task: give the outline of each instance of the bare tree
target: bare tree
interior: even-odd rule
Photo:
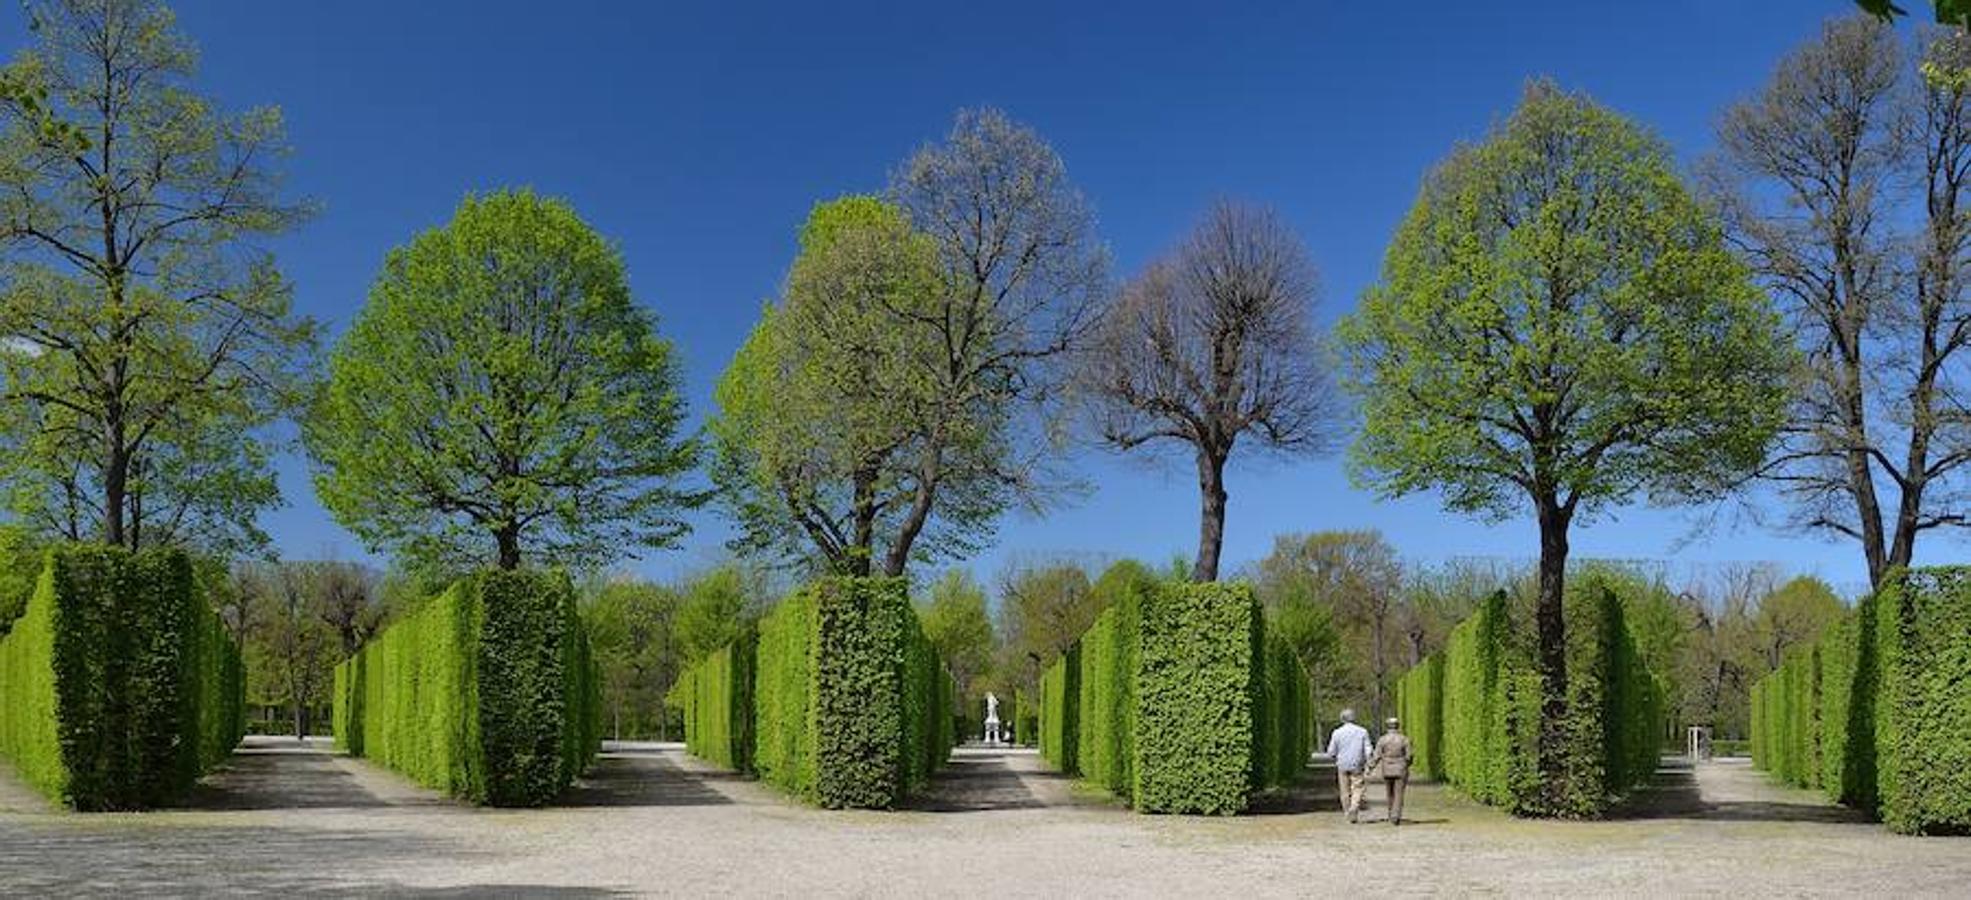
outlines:
[[[313,564],[315,588],[319,595],[319,616],[334,631],[340,642],[342,659],[352,656],[383,626],[386,611],[377,595],[375,573],[356,563],[329,560]]]
[[[928,423],[911,443],[908,480],[912,487],[886,555],[885,573],[900,574],[937,508],[964,527],[985,525],[1009,499],[1037,509],[1053,494],[1045,463],[1050,447],[1047,416],[1027,414],[1049,408],[1063,382],[1057,364],[1085,334],[1107,285],[1108,255],[1095,236],[1094,217],[1058,155],[1037,133],[993,109],[961,111],[945,142],[918,150],[893,176],[889,196],[937,245],[942,292],[928,308],[891,309],[910,326],[932,332],[928,409],[907,411],[915,420]],[[998,453],[959,453],[966,441],[992,441]],[[980,421],[1003,420],[1003,428],[981,428]]]
[[[1297,454],[1327,450],[1332,437],[1334,413],[1329,375],[1314,334],[1315,271],[1303,243],[1272,210],[1220,202],[1176,251],[1157,261],[1124,288],[1102,316],[1083,361],[1082,376],[1101,441],[1123,452],[1156,442],[1186,445],[1195,456],[1202,512],[1193,580],[1217,579],[1228,497],[1223,477],[1239,438],[1249,434],[1264,447]]]
[[[1962,512],[1967,464],[1971,464],[1971,396],[1965,368],[1971,328],[1965,269],[1971,236],[1963,205],[1971,177],[1971,44],[1958,30],[1929,32],[1919,53],[1904,53],[1890,27],[1857,17],[1828,23],[1819,39],[1789,56],[1763,91],[1726,111],[1718,128],[1722,152],[1716,180],[1734,239],[1790,311],[1807,357],[1791,425],[1765,474],[1780,483],[1805,527],[1838,533],[1861,543],[1873,585],[1912,560],[1919,534],[1971,523]]]

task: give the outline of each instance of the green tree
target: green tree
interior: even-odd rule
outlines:
[[[713,568],[686,581],[679,589],[682,596],[675,620],[675,637],[683,666],[687,667],[732,642],[751,623],[757,620],[764,610],[769,593],[760,574],[735,563],[727,563]]]
[[[695,465],[697,443],[678,437],[685,409],[672,345],[657,334],[654,317],[632,300],[620,254],[563,202],[519,190],[466,198],[450,223],[390,252],[368,300],[330,356],[328,380],[303,428],[305,444],[316,464],[315,485],[328,511],[374,548],[398,551],[445,568],[602,563],[634,548],[668,548],[688,530],[679,514],[701,501],[678,480]]]
[[[659,741],[672,738],[671,717],[663,701],[682,668],[682,657],[674,628],[680,606],[678,594],[662,586],[637,580],[612,580],[589,594],[584,613],[601,675],[604,698],[610,713],[612,733],[617,740],[653,737]]]
[[[1097,593],[1084,568],[1069,562],[1022,563],[1009,567],[1000,580],[997,630],[1003,639],[998,673],[1016,689],[1034,690],[1041,672],[1068,649],[1088,628],[1104,607],[1104,595]]]
[[[921,611],[922,623],[927,636],[938,651],[966,698],[983,695],[997,650],[997,637],[988,612],[985,589],[965,570],[953,569],[931,584],[928,601]]]
[[[44,534],[130,546],[181,544],[227,553],[264,544],[255,516],[279,501],[265,428],[292,408],[313,354],[315,327],[290,311],[290,287],[257,242],[284,233],[307,216],[308,205],[282,200],[279,163],[287,154],[281,114],[271,106],[228,115],[192,88],[196,51],[167,8],[150,0],[54,0],[26,4],[34,43],[0,72],[0,325],[0,486],[14,512]]]
[[[741,528],[734,549],[772,552],[788,559],[817,561],[816,568],[866,575],[879,560],[885,574],[897,575],[910,556],[933,557],[969,550],[967,538],[989,525],[1004,503],[988,474],[1002,449],[993,432],[1003,417],[983,408],[974,418],[945,416],[934,391],[934,334],[921,323],[933,314],[940,291],[935,245],[912,227],[901,210],[874,197],[850,196],[816,206],[800,233],[800,253],[787,278],[783,301],[767,310],[716,386],[718,413],[708,425],[714,452],[712,474],[723,502]],[[944,531],[922,541],[903,526],[923,479],[916,452],[925,434],[939,427],[963,427],[970,435],[949,458],[961,472],[944,478],[933,520]]]
[[[1378,721],[1391,706],[1394,685],[1404,668],[1404,570],[1393,548],[1378,531],[1330,531],[1277,536],[1272,551],[1258,563],[1254,589],[1295,646],[1315,683],[1315,700],[1326,709],[1354,701],[1366,704],[1369,715]]]
[[[1753,630],[1766,671],[1777,669],[1783,660],[1785,651],[1792,646],[1816,640],[1824,629],[1838,620],[1847,611],[1844,603],[1825,582],[1810,576],[1800,576],[1786,582],[1761,598],[1753,622]]]
[[[1351,450],[1355,475],[1387,497],[1436,488],[1448,508],[1500,520],[1531,507],[1540,536],[1535,622],[1544,700],[1540,771],[1554,772],[1568,707],[1562,597],[1572,524],[1641,495],[1658,502],[1718,496],[1758,468],[1784,419],[1795,357],[1778,315],[1725,243],[1717,218],[1685,190],[1665,144],[1644,129],[1584,97],[1535,81],[1516,110],[1482,142],[1461,147],[1431,173],[1388,250],[1383,275],[1339,329],[1365,424]]]
[[[1932,0],[1935,22],[1971,29],[1971,0]],[[1856,0],[1858,7],[1886,22],[1908,14],[1906,9],[1891,0]]]

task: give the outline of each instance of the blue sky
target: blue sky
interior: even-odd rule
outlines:
[[[1547,74],[1648,124],[1690,161],[1708,149],[1717,112],[1762,83],[1782,54],[1852,7],[1846,0],[1687,0],[1655,3],[943,4],[854,4],[394,2],[259,3],[183,0],[175,9],[204,54],[200,87],[230,109],[269,102],[285,109],[296,154],[289,167],[294,192],[323,202],[322,217],[274,245],[303,310],[339,332],[357,310],[386,250],[447,218],[464,192],[521,185],[564,197],[622,249],[635,291],[682,349],[694,419],[708,410],[710,388],[791,260],[796,228],[814,201],[882,187],[888,170],[916,146],[941,136],[959,107],[997,105],[1049,138],[1092,203],[1123,275],[1175,241],[1215,196],[1272,203],[1303,234],[1324,277],[1323,322],[1347,311],[1378,271],[1385,243],[1428,166],[1510,109],[1526,77]],[[1531,516],[1493,525],[1446,514],[1428,495],[1389,503],[1350,488],[1339,458],[1235,465],[1225,559],[1231,567],[1258,558],[1280,531],[1380,527],[1407,557],[1424,562],[1462,555],[1528,556],[1536,546]],[[989,579],[1010,559],[1056,552],[1165,558],[1195,546],[1197,499],[1187,460],[1156,464],[1088,451],[1073,465],[1097,490],[1043,519],[1008,517],[996,545],[971,563]],[[1576,532],[1575,554],[1695,563],[1773,560],[1851,588],[1865,580],[1856,547],[1739,524],[1700,529],[1693,513],[1629,509]],[[267,520],[287,556],[363,555],[356,542],[321,511],[298,458],[281,463],[288,505]],[[670,577],[717,559],[727,530],[708,510],[685,548],[629,564],[652,577]],[[4,45],[25,43],[22,19],[5,12]],[[1931,539],[1929,561],[1961,552],[1950,539]]]

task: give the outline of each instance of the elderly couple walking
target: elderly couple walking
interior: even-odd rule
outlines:
[[[1412,750],[1409,739],[1401,733],[1397,718],[1387,718],[1384,734],[1372,744],[1368,730],[1355,723],[1355,713],[1351,708],[1341,711],[1342,724],[1332,732],[1327,751],[1335,760],[1341,804],[1350,823],[1358,822],[1363,806],[1367,780],[1373,774],[1385,783],[1388,808],[1387,820],[1392,826],[1401,824],[1404,796]]]

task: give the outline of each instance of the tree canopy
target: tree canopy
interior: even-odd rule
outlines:
[[[563,202],[520,190],[466,198],[451,221],[390,252],[366,304],[330,356],[328,379],[303,428],[318,493],[336,519],[371,545],[444,566],[604,563],[635,548],[668,548],[687,531],[680,514],[702,500],[681,481],[695,466],[699,445],[680,433],[685,410],[675,353],[648,310],[634,303],[618,251]]]
[[[1388,497],[1435,488],[1449,509],[1502,519],[1516,512],[1533,512],[1541,537],[1537,621],[1548,730],[1562,727],[1566,709],[1565,643],[1561,610],[1570,527],[1573,522],[1639,496],[1661,502],[1719,496],[1758,468],[1785,417],[1796,356],[1777,312],[1726,243],[1718,217],[1686,190],[1665,144],[1639,126],[1581,95],[1535,81],[1511,115],[1483,141],[1461,147],[1431,172],[1391,243],[1381,278],[1339,329],[1364,424],[1350,452],[1356,478]],[[1543,772],[1557,743],[1556,733],[1542,737]]]
[[[257,241],[284,233],[307,216],[308,204],[282,199],[280,164],[288,152],[280,112],[270,106],[227,115],[193,88],[196,51],[165,7],[150,0],[54,0],[26,4],[35,44],[0,71],[0,377],[0,487],[10,510],[44,534],[134,547],[177,544],[225,552],[263,546],[256,515],[279,502],[266,427],[291,409],[313,356],[315,325],[291,312],[290,287]]]

